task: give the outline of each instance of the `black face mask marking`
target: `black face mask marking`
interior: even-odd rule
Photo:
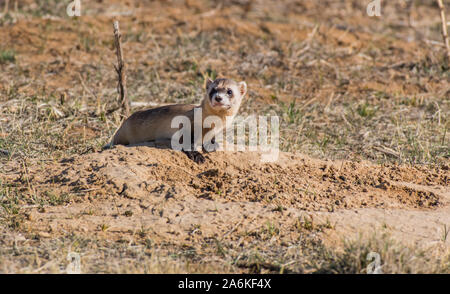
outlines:
[[[217,88],[213,88],[210,92],[209,96],[210,100],[212,100],[212,96],[213,97],[216,92],[217,94]]]

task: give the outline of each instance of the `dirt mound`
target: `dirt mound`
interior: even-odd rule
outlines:
[[[367,162],[360,163],[341,161],[335,162],[318,160],[297,154],[281,153],[278,161],[274,163],[260,163],[260,154],[248,152],[218,152],[207,155],[207,162],[201,165],[197,165],[180,152],[164,149],[158,149],[145,146],[133,147],[118,146],[111,150],[64,159],[60,163],[47,167],[40,173],[36,174],[40,181],[52,186],[57,186],[68,192],[81,192],[89,197],[114,197],[118,195],[133,199],[148,199],[155,194],[182,199],[186,195],[223,202],[255,202],[310,211],[333,211],[340,208],[363,208],[372,207],[395,208],[435,208],[442,204],[442,196],[423,186],[447,186],[450,182],[448,168],[428,168],[400,166],[391,164],[377,165]],[[404,183],[415,184],[414,187]]]
[[[198,165],[181,152],[145,146],[129,147],[117,146],[110,150],[75,156],[41,166],[34,164],[28,165],[23,172],[8,175],[8,182],[17,183],[16,187],[47,200],[44,205],[22,205],[26,218],[22,230],[31,238],[39,240],[64,240],[68,235],[81,240],[94,238],[118,244],[137,244],[175,255],[199,253],[197,261],[222,262],[213,258],[229,252],[234,262],[244,254],[247,260],[255,252],[264,252],[265,256],[288,256],[305,234],[318,242],[333,245],[344,236],[350,239],[356,233],[389,229],[402,242],[421,242],[426,245],[437,242],[447,233],[445,225],[450,222],[450,195],[448,166],[437,168],[400,166],[391,164],[377,165],[369,162],[329,161],[314,159],[300,154],[282,153],[276,163],[261,163],[261,154],[254,152],[215,152],[206,155],[206,163]]]

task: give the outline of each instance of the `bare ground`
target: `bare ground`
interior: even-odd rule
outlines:
[[[382,19],[368,18],[362,1],[110,1],[109,6],[100,1],[85,3],[82,18],[67,18],[63,1],[48,1],[49,6],[30,0],[0,18],[0,243],[0,272],[66,272],[69,251],[81,254],[82,272],[144,272],[157,273],[200,272],[365,273],[369,251],[380,253],[384,272],[450,273],[450,160],[449,114],[450,72],[440,39],[439,15],[434,1],[414,2],[412,8],[403,3],[384,3]],[[112,22],[118,15],[124,37],[130,98],[134,108],[171,103],[196,103],[201,99],[204,77],[226,76],[249,83],[249,93],[240,114],[280,115],[282,152],[276,163],[262,163],[258,152],[219,152],[208,154],[206,163],[198,166],[180,152],[150,146],[122,147],[99,151],[121,122],[119,114],[109,112],[116,100]]]
[[[83,238],[92,238],[132,244],[136,243],[167,244],[176,248],[189,248],[201,256],[209,251],[204,246],[212,246],[215,252],[221,241],[242,254],[249,244],[256,243],[264,251],[273,246],[279,250],[291,247],[301,239],[305,229],[320,231],[320,240],[325,244],[336,244],[342,236],[351,239],[362,233],[381,231],[391,234],[399,243],[415,245],[419,248],[441,246],[448,249],[448,242],[442,239],[444,226],[450,222],[450,196],[448,167],[432,169],[389,164],[379,165],[368,162],[324,161],[293,153],[282,153],[277,163],[261,163],[259,152],[217,152],[208,154],[206,164],[197,165],[180,152],[146,146],[132,147],[118,146],[111,150],[71,157],[36,168],[31,166],[26,168],[26,173],[10,174],[7,182],[31,196],[45,194],[65,203],[23,206],[23,214],[28,218],[21,223],[22,230],[41,240],[63,238],[70,234]],[[283,269],[296,272],[295,262]],[[239,264],[239,257],[232,254],[234,267]],[[209,264],[198,257],[193,263]],[[33,183],[32,192],[26,183]],[[228,258],[219,254],[224,262]],[[65,195],[72,195],[64,200]]]

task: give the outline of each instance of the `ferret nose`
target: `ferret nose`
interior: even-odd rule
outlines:
[[[215,99],[217,102],[221,102],[222,101],[222,97],[218,96],[216,96]]]

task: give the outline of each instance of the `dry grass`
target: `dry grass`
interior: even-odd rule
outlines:
[[[82,273],[236,273],[318,273],[322,274],[365,273],[371,260],[366,260],[370,251],[380,254],[381,268],[384,273],[448,273],[450,269],[450,253],[444,244],[436,244],[424,248],[398,243],[386,233],[361,234],[357,240],[342,240],[335,246],[327,246],[323,244],[320,233],[332,229],[326,223],[309,227],[298,227],[299,237],[297,242],[290,244],[279,244],[275,239],[285,237],[278,234],[275,224],[267,224],[254,231],[244,233],[249,241],[243,248],[230,239],[207,241],[199,248],[154,243],[151,237],[142,232],[143,237],[138,241],[131,239],[123,239],[115,241],[84,237],[73,234],[52,239],[36,235],[32,238],[24,238],[22,234],[3,231],[0,236],[0,273],[65,273],[70,262],[69,253],[74,252],[80,254],[81,268]],[[262,245],[268,242],[271,246]]]
[[[385,272],[449,272],[448,255],[437,257],[380,241],[366,239],[344,245],[342,251],[331,251],[319,242],[316,233],[302,227],[305,238],[291,249],[278,247],[267,251],[258,248],[260,243],[269,240],[278,230],[270,224],[254,236],[256,245],[243,252],[226,243],[211,242],[213,257],[208,261],[206,253],[192,254],[179,248],[146,248],[145,244],[129,245],[99,240],[84,240],[74,236],[50,241],[32,240],[28,243],[10,247],[19,232],[23,232],[21,208],[26,205],[65,205],[72,195],[37,194],[27,175],[27,165],[51,162],[68,156],[100,150],[120,123],[119,113],[107,114],[117,99],[115,73],[112,65],[115,59],[111,24],[112,16],[120,13],[125,58],[128,64],[128,92],[131,103],[196,103],[202,98],[204,77],[225,76],[248,81],[249,97],[242,107],[241,114],[278,114],[281,118],[281,148],[285,151],[296,151],[322,158],[360,160],[448,166],[450,154],[449,116],[450,102],[450,69],[440,42],[440,26],[439,11],[434,1],[415,1],[410,11],[403,2],[383,3],[382,19],[369,18],[361,1],[172,1],[168,3],[141,1],[115,1],[110,5],[83,2],[83,18],[70,19],[65,14],[65,5],[60,1],[27,1],[0,18],[0,178],[0,219],[3,229],[0,239],[0,272],[58,272],[65,267],[69,245],[79,248],[88,272],[190,272],[223,271],[360,272],[365,268],[364,256],[367,251],[379,251],[386,263]],[[21,184],[28,188],[26,194],[19,192],[7,179],[6,164],[23,173]]]

